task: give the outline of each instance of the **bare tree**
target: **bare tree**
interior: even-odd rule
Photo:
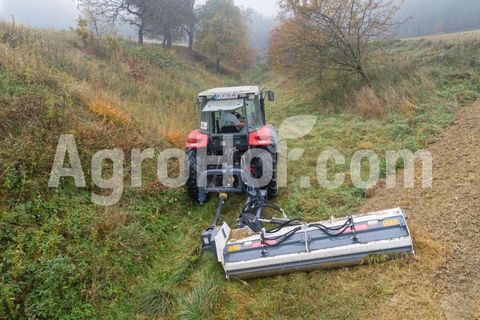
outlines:
[[[394,25],[399,24],[394,20],[399,8],[399,1],[393,0],[282,0],[281,4],[289,23],[294,23],[297,27],[289,29],[303,39],[303,43],[321,55],[326,67],[351,73],[357,74],[370,85],[370,79],[366,70],[366,66],[372,55],[371,41],[383,38]]]
[[[82,13],[83,13],[83,18],[87,20],[90,28],[94,34],[94,35],[98,37],[111,27],[104,22],[105,21],[102,21],[101,17],[97,15],[95,11],[89,9],[85,9]]]
[[[185,15],[185,22],[183,28],[186,33],[187,33],[188,39],[188,47],[189,51],[193,51],[194,36],[197,24],[198,24],[198,13],[196,9],[195,11],[195,0],[186,0],[187,2],[186,10]]]
[[[79,0],[80,5],[85,8],[93,11],[97,15],[103,17],[108,21],[112,23],[117,22],[117,21],[135,26],[138,30],[138,43],[143,45],[148,19],[152,17],[154,4],[159,1],[153,0]]]

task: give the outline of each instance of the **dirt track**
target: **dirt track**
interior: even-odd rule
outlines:
[[[417,239],[424,238],[427,233],[432,241],[445,246],[445,256],[440,258],[440,263],[432,268],[422,268],[421,265],[427,265],[431,259],[423,246],[419,246],[417,261],[420,267],[409,271],[409,276],[427,280],[419,283],[415,291],[423,291],[422,287],[430,286],[431,297],[436,309],[436,317],[450,319],[480,319],[480,177],[480,101],[473,106],[460,110],[454,124],[435,142],[427,149],[432,153],[434,161],[433,182],[433,189],[422,190],[418,182],[415,189],[404,189],[403,186],[393,189],[378,189],[372,198],[368,200],[363,209],[364,212],[398,206],[405,208],[409,215],[409,222]],[[393,311],[397,308],[394,298],[388,307]],[[417,304],[417,312],[423,307]],[[417,313],[411,310],[411,315]],[[402,319],[402,314],[396,314]]]

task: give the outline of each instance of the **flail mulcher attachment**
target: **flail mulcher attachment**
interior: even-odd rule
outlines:
[[[210,235],[218,260],[222,264],[228,278],[236,278],[245,279],[324,268],[334,268],[361,264],[367,257],[374,255],[413,254],[414,250],[411,236],[407,223],[405,213],[400,209],[392,209],[360,216],[350,216],[346,218],[314,223],[309,223],[299,220],[274,219],[269,221],[261,219],[261,221],[279,225],[273,229],[269,230],[262,228],[259,232],[255,232],[249,227],[233,230],[226,224],[219,227]]]

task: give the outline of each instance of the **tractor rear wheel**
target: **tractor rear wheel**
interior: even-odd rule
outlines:
[[[264,166],[268,170],[272,169],[272,176],[270,182],[264,187],[267,191],[267,195],[269,200],[276,198],[278,194],[277,175],[277,154],[275,149],[273,146],[269,146],[261,150],[267,151],[264,156],[257,159],[253,166],[253,172],[255,178],[259,178],[263,175]]]
[[[267,150],[271,156],[272,160],[272,178],[267,186],[267,191],[268,199],[273,199],[277,197],[278,195],[277,171],[277,155],[276,150],[272,147],[268,147]]]
[[[208,201],[208,195],[204,202],[200,202],[200,188],[198,187],[197,178],[198,177],[197,170],[197,150],[188,150],[186,156],[188,173],[188,177],[186,185],[187,194],[192,201],[199,204],[202,204]]]

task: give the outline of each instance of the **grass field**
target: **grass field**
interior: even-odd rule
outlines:
[[[432,35],[418,37],[406,38],[403,40],[418,40],[441,41],[468,41],[479,40],[480,38],[480,30],[472,30],[468,31],[458,32]]]
[[[364,88],[356,79],[345,79],[332,85],[320,85],[313,81],[296,82],[285,80],[266,69],[259,68],[246,74],[217,75],[185,54],[152,46],[141,48],[114,38],[107,38],[84,49],[73,34],[12,28],[2,24],[0,31],[0,222],[1,275],[0,318],[79,319],[148,319],[152,318],[181,319],[338,319],[387,318],[388,313],[376,308],[393,298],[392,288],[418,296],[419,318],[435,318],[437,314],[431,292],[411,292],[409,288],[411,262],[403,260],[378,263],[357,268],[296,274],[247,282],[225,280],[221,269],[211,256],[198,254],[198,236],[213,218],[215,202],[200,207],[190,204],[183,189],[168,189],[154,181],[154,162],[145,166],[146,180],[142,189],[127,189],[121,204],[108,208],[95,207],[89,200],[93,185],[79,191],[67,180],[59,190],[49,190],[46,186],[58,137],[62,133],[74,133],[87,173],[90,156],[99,149],[114,147],[124,149],[154,147],[158,150],[182,145],[188,131],[196,126],[195,93],[210,87],[260,81],[277,90],[277,101],[267,110],[272,123],[278,125],[287,117],[297,115],[318,115],[318,121],[312,134],[291,143],[290,148],[306,148],[303,158],[290,166],[289,187],[281,191],[278,203],[293,216],[316,219],[355,212],[365,200],[365,193],[349,184],[336,191],[323,190],[312,178],[310,190],[300,190],[298,177],[308,174],[313,177],[317,156],[326,147],[334,147],[349,156],[358,149],[371,149],[381,153],[388,149],[407,148],[415,150],[425,147],[453,120],[456,110],[475,101],[480,93],[479,44],[470,42],[452,43],[422,41],[390,42],[375,66],[371,66],[373,88]],[[427,268],[436,268],[439,249],[427,239],[418,239],[418,245],[429,253]],[[228,203],[226,219],[234,224],[244,199],[238,195]],[[399,277],[378,277],[379,270],[388,270]]]

